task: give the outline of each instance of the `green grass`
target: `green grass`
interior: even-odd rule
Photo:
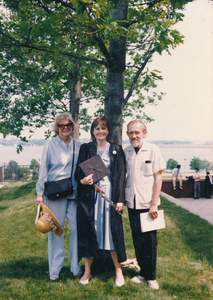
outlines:
[[[36,204],[35,183],[7,185],[0,190],[0,206],[1,222],[0,239],[1,243],[0,250],[0,300],[16,300],[33,299],[46,300],[55,299],[59,300],[74,299],[114,299],[144,299],[149,300],[186,299],[213,299],[213,226],[206,221],[171,203],[163,198],[161,208],[165,209],[166,229],[158,231],[158,250],[157,279],[160,285],[160,291],[150,290],[145,283],[138,285],[131,282],[130,278],[138,273],[136,269],[123,268],[126,283],[122,288],[117,288],[114,283],[114,271],[109,269],[105,271],[99,266],[94,266],[92,279],[87,286],[83,286],[79,283],[79,279],[70,274],[69,266],[68,223],[65,227],[65,249],[66,255],[59,282],[50,282],[48,274],[47,249],[47,234],[42,234],[35,228]],[[134,258],[134,252],[126,207],[123,216],[127,257]]]

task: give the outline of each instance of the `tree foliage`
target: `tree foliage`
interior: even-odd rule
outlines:
[[[202,169],[207,170],[213,170],[213,163],[206,160],[203,160],[202,163]]]
[[[175,168],[176,168],[176,167],[178,163],[177,161],[171,158],[167,161],[166,165],[167,167],[167,169],[172,170]]]
[[[91,117],[83,106],[84,102],[92,101],[92,106],[96,106],[97,113],[103,112],[110,118],[114,141],[121,142],[121,131],[124,116],[134,116],[149,120],[145,113],[144,108],[146,104],[155,104],[163,95],[155,92],[157,81],[162,79],[159,70],[149,70],[148,65],[151,61],[154,53],[162,54],[166,50],[168,53],[183,41],[183,36],[174,28],[175,24],[183,19],[181,11],[190,0],[139,0],[135,1],[119,0],[108,1],[104,0],[56,0],[52,1],[48,0],[4,0],[4,4],[8,11],[5,17],[2,13],[0,20],[0,67],[1,71],[0,82],[0,130],[5,136],[11,133],[23,139],[22,131],[25,127],[29,127],[31,133],[37,128],[47,124],[51,121],[57,112],[70,110],[76,122],[84,125],[88,127]]]
[[[18,163],[16,161],[12,160],[10,160],[7,166],[4,170],[4,179],[7,180],[16,180],[16,179],[18,176]]]
[[[38,176],[40,164],[38,163],[36,159],[32,159],[30,163],[30,168],[32,171],[32,180],[38,180]]]
[[[213,163],[210,162],[206,160],[202,160],[197,157],[193,157],[191,161],[190,162],[190,169],[191,169],[195,170],[193,169],[198,168],[200,170],[213,170]]]

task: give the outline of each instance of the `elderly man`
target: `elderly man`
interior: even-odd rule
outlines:
[[[131,145],[125,148],[124,151],[126,156],[127,168],[126,202],[128,209],[130,223],[132,234],[136,257],[139,265],[141,269],[140,274],[132,278],[132,281],[136,283],[140,283],[145,280],[151,289],[159,289],[159,285],[156,279],[157,244],[157,230],[141,233],[140,218],[140,213],[149,212],[150,217],[154,219],[158,218],[158,206],[160,203],[160,194],[162,183],[162,172],[166,167],[164,160],[159,149],[156,145],[145,142],[144,139],[147,133],[146,125],[140,120],[132,120],[127,126],[127,133]]]

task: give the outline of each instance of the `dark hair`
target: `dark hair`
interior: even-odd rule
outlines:
[[[195,168],[195,170],[199,171],[199,168]]]
[[[98,118],[94,119],[91,125],[90,132],[92,141],[95,142],[96,142],[96,139],[93,133],[94,129],[101,123],[102,123],[106,126],[110,133],[109,122],[107,118],[108,117],[103,116],[99,116],[101,117],[96,117]]]
[[[181,168],[181,165],[179,163],[176,168]]]

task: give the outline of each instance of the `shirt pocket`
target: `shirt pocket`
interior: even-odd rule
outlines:
[[[153,165],[151,161],[149,160],[148,160],[144,162],[143,165],[143,170],[144,176],[152,176],[153,174]]]

